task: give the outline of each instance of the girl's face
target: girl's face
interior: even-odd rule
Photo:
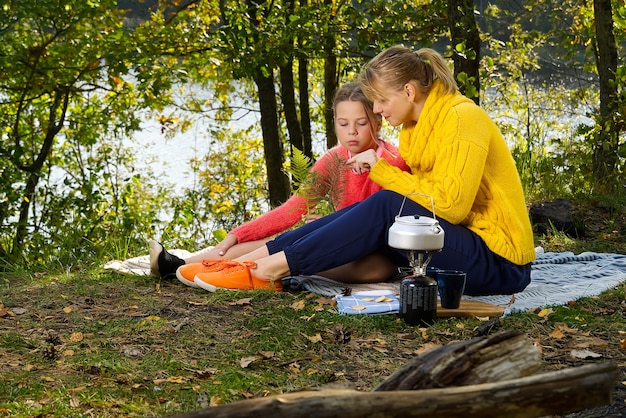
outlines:
[[[373,109],[375,113],[380,113],[387,121],[391,126],[398,126],[411,121],[417,122],[426,97],[421,97],[414,85],[407,83],[401,91],[389,88],[382,85],[377,86],[377,91],[379,98],[373,101],[374,105]]]
[[[339,141],[342,146],[349,150],[353,156],[368,149],[377,149],[377,144],[375,136],[378,129],[371,126],[369,119],[362,103],[358,101],[343,101],[336,104],[335,109],[335,131]]]

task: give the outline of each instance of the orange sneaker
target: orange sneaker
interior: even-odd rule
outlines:
[[[201,273],[217,272],[229,266],[236,265],[239,263],[224,259],[208,259],[198,263],[191,263],[180,266],[176,271],[176,276],[180,282],[188,286],[195,287],[199,287],[194,281],[196,274]]]
[[[201,272],[196,274],[194,281],[197,286],[213,293],[217,288],[245,290],[262,289],[282,291],[282,280],[270,281],[259,278],[252,273],[250,267],[256,267],[256,263],[249,261],[245,261],[237,265],[228,267],[216,272]]]

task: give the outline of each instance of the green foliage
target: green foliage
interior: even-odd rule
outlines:
[[[556,2],[540,0],[524,4],[524,8],[514,13],[493,5],[485,11],[487,25],[493,32],[486,37],[489,44],[488,52],[484,59],[482,80],[486,97],[481,102],[495,117],[510,145],[527,194],[532,199],[584,195],[597,192],[592,165],[594,143],[597,139],[598,92],[593,83],[594,73],[598,73],[592,58],[584,54],[591,52],[588,48],[595,38],[592,28],[593,15],[589,8],[579,6],[579,2]],[[582,73],[552,66],[552,62],[559,60],[572,62]],[[618,181],[626,160],[622,157],[613,178],[606,181]],[[504,21],[508,30],[505,34],[498,31]],[[499,26],[490,22],[500,21]]]
[[[194,188],[185,190],[182,196],[174,198],[168,207],[173,211],[172,219],[166,226],[162,233],[166,241],[175,241],[189,249],[216,243],[223,234],[223,230],[229,230],[236,226],[255,218],[267,210],[267,191],[263,186],[265,182],[263,160],[261,150],[262,138],[251,138],[251,130],[236,132],[227,130],[221,131],[213,131],[214,138],[208,145],[206,155],[200,159],[196,159],[190,162],[188,169],[197,176],[197,184]]]
[[[294,147],[290,166],[287,171],[291,175],[294,188],[297,188],[297,193],[305,198],[309,203],[309,210],[315,209],[315,214],[323,216],[335,212],[347,180],[346,173],[350,168],[336,154],[332,154],[331,161],[323,174],[318,171],[312,170],[313,166],[313,161],[301,151]]]
[[[117,203],[106,199],[112,188],[121,184],[102,177],[104,167],[117,166],[102,155],[88,154],[89,150],[103,150],[107,155],[108,139],[116,140],[139,127],[139,120],[134,113],[137,106],[132,85],[123,79],[128,70],[129,40],[122,31],[121,13],[115,9],[115,2],[110,0],[94,2],[66,0],[62,1],[39,1],[36,6],[22,2],[13,2],[2,7],[0,17],[3,26],[0,32],[0,66],[3,70],[0,77],[0,125],[3,129],[0,141],[2,160],[0,175],[4,186],[0,214],[1,254],[15,261],[28,254],[26,262],[47,263],[53,251],[43,249],[53,243],[56,248],[63,242],[67,244],[60,258],[66,260],[69,256],[80,259],[83,243],[94,237],[99,219],[98,207],[116,207]]]
[[[114,1],[38,0],[35,7],[27,2],[10,2],[0,7],[0,259],[4,269],[24,264],[55,266],[66,269],[105,254],[118,258],[145,250],[145,238],[161,234],[170,243],[193,246],[215,242],[227,230],[267,210],[265,177],[258,129],[234,131],[229,122],[242,116],[236,112],[259,112],[252,79],[260,69],[267,76],[292,58],[307,58],[314,128],[322,132],[324,59],[330,54],[337,57],[337,70],[342,79],[354,77],[365,60],[387,46],[398,43],[419,46],[442,45],[447,31],[447,2],[437,1],[412,5],[397,1],[315,2],[310,3],[258,2],[251,9],[241,2],[194,1],[173,9],[169,1],[158,1],[146,21],[130,20]],[[592,8],[576,1],[533,0],[518,6],[494,1],[478,17],[485,46],[481,78],[482,105],[497,119],[511,147],[529,198],[595,193],[590,165],[595,142],[604,129],[597,117],[599,97],[593,82],[597,75]],[[206,136],[207,158],[190,162],[186,168],[196,174],[197,186],[183,192],[146,172],[136,173],[136,157],[124,145],[147,117],[156,117],[167,137],[188,130],[200,120],[207,123]],[[311,166],[294,151],[290,169],[294,183],[326,212],[334,210],[334,195],[340,186],[324,184],[307,170]],[[615,148],[619,157],[615,173],[604,181],[621,184],[626,156],[624,129],[626,69],[620,60],[615,84],[620,134]],[[620,56],[624,54],[626,7],[618,0],[613,1],[614,31]],[[458,83],[470,89],[474,80],[460,73]],[[462,43],[448,46],[460,54],[466,53]],[[577,72],[560,72],[569,65]],[[332,36],[332,51],[325,42]]]

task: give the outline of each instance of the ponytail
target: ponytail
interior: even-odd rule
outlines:
[[[390,88],[400,90],[409,82],[416,82],[423,94],[428,94],[432,88],[434,80],[438,79],[442,82],[445,93],[450,94],[456,93],[458,89],[456,82],[444,58],[435,50],[428,48],[422,48],[416,51],[403,46],[393,46],[380,53],[368,63],[358,77],[358,81],[364,93],[373,100],[381,98],[376,87],[376,83],[381,84]]]

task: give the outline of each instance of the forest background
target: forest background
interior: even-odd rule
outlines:
[[[529,202],[557,197],[600,199],[607,205],[618,208],[626,203],[623,178],[626,149],[624,145],[626,7],[621,0],[533,0],[516,3],[504,1],[281,1],[176,0],[158,1],[39,0],[3,2],[0,13],[0,270],[39,268],[70,270],[85,263],[146,253],[146,240],[157,236],[168,245],[193,249],[213,243],[225,231],[286,200],[297,182],[289,165],[300,153],[315,159],[315,149],[336,145],[330,102],[337,86],[353,78],[372,56],[393,44],[435,48],[449,59],[462,92],[485,108],[497,121],[513,151]],[[181,189],[158,177],[135,172],[142,155],[133,155],[127,144],[146,119],[154,119],[170,137],[203,123],[206,155],[191,161],[182,169],[194,172],[195,187]],[[233,127],[233,121],[242,120],[248,112],[259,113],[260,127]]]

